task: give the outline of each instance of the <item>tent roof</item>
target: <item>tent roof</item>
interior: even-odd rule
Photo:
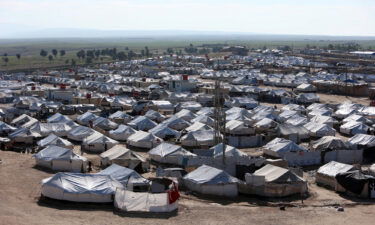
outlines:
[[[236,183],[238,182],[237,178],[230,176],[229,174],[222,170],[212,167],[206,165],[202,165],[195,170],[191,172],[184,176],[184,180],[189,180],[195,183],[200,184],[212,184],[210,185],[217,184],[225,184]]]

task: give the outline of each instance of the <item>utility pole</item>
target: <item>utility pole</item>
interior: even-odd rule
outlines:
[[[214,137],[215,145],[222,143],[222,147],[223,147],[222,151],[223,157],[223,165],[225,165],[225,153],[226,145],[225,147],[226,141],[225,132],[226,116],[225,112],[223,108],[225,100],[223,91],[221,88],[221,82],[218,80],[215,81],[214,100],[214,115],[215,119],[214,130],[215,128]]]

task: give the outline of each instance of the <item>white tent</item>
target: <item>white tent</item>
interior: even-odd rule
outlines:
[[[223,152],[225,152],[225,158],[230,158],[236,160],[240,160],[241,158],[245,158],[249,156],[247,154],[232,146],[226,144],[225,146],[223,143],[220,143],[210,148],[213,152],[213,157],[216,158],[222,158],[223,156]],[[225,147],[225,151],[224,149]]]
[[[128,123],[128,127],[129,126],[137,130],[146,131],[147,131],[157,126],[157,123],[144,116],[139,116],[137,117]]]
[[[118,144],[118,142],[98,132],[95,133],[85,138],[82,143],[82,148],[93,152],[103,152],[111,148],[117,144]]]
[[[78,123],[82,125],[86,125],[86,126],[90,124],[90,121],[92,121],[92,122],[100,116],[98,116],[90,112],[87,112],[77,117],[77,119],[76,119]]]
[[[314,85],[306,83],[302,83],[304,84],[299,84],[301,85],[297,86],[296,90],[300,92],[314,92],[316,91],[316,87]]]
[[[340,126],[340,132],[349,135],[362,134],[366,134],[370,128],[362,122],[350,121]]]
[[[159,138],[152,134],[148,132],[141,131],[137,131],[137,132],[128,137],[127,143],[132,146],[142,148],[146,148],[150,149],[158,145],[162,142],[162,139]]]
[[[135,169],[140,163],[143,171],[147,171],[149,168],[149,164],[147,160],[136,152],[134,152],[122,145],[115,145],[115,146],[108,150],[100,154],[101,161],[100,161],[102,166],[106,166],[114,163],[131,169]]]
[[[292,141],[281,138],[275,138],[275,139],[268,143],[263,147],[263,150],[264,154],[275,157],[278,157],[283,158],[284,155],[289,152],[297,152],[295,153],[303,152],[307,152],[308,150],[302,146],[298,145]]]
[[[351,145],[356,146],[358,147],[356,148],[361,148],[363,147],[370,148],[375,146],[375,136],[371,135],[363,134],[356,134],[355,136],[351,137],[348,141]]]
[[[118,111],[114,113],[109,116],[108,118],[118,123],[122,123],[126,124],[132,120],[132,117],[124,112],[122,111]]]
[[[330,126],[329,125],[312,122],[310,122],[304,125],[304,127],[309,131],[310,135],[310,136],[315,137],[331,136],[335,136],[336,132],[336,130]]]
[[[32,156],[36,159],[36,164],[40,166],[45,167],[57,171],[80,172],[85,172],[87,168],[87,159],[74,153],[71,149],[59,147],[59,146],[50,145]]]
[[[97,117],[93,122],[93,127],[95,128],[99,128],[105,131],[107,131],[115,129],[119,126],[118,124],[106,118],[101,117]]]
[[[74,146],[72,143],[67,140],[64,139],[59,137],[54,134],[50,134],[50,135],[41,140],[37,142],[37,145],[40,147],[45,147],[51,145],[53,145],[61,147],[68,148],[72,149]]]
[[[57,113],[51,116],[47,119],[47,123],[64,123],[70,126],[71,127],[75,127],[79,125],[77,124],[67,116],[63,115],[59,113]]]
[[[182,137],[181,139],[181,143],[183,146],[192,147],[212,146],[214,145],[214,132],[213,130],[210,130],[206,131],[194,131],[190,132]]]
[[[279,114],[279,118],[281,122],[284,122],[290,118],[295,117],[293,116],[298,116],[299,114],[299,112],[297,111],[289,110],[285,110],[283,111]]]
[[[206,115],[203,114],[199,115],[195,118],[191,120],[192,123],[199,122],[207,125],[213,127],[215,122],[215,120],[208,116]]]
[[[155,127],[149,130],[149,133],[151,133],[160,138],[164,139],[175,138],[179,138],[181,134],[180,132],[172,129],[167,126],[168,125],[162,124],[160,124]]]
[[[69,131],[69,133],[67,135],[68,139],[76,141],[82,141],[87,137],[95,133],[99,133],[98,132],[88,127],[82,126],[78,126]]]
[[[67,136],[69,132],[72,128],[68,125],[64,123],[41,123],[37,122],[28,129],[33,132],[38,133],[41,135],[39,136],[45,137],[51,134],[54,134],[58,136]]]
[[[305,107],[301,105],[295,104],[289,104],[282,107],[283,112],[284,111],[287,110],[296,111],[301,113],[306,111]]]
[[[136,133],[136,130],[129,126],[121,124],[122,125],[119,125],[117,129],[109,131],[109,135],[108,136],[118,141],[126,141],[128,138],[130,136],[135,133]]]
[[[329,136],[325,136],[313,142],[312,142],[311,146],[313,150],[317,150],[321,151],[326,150],[350,150],[351,148],[350,144],[347,142],[338,137]]]
[[[164,121],[163,122],[162,124],[166,125],[171,128],[178,131],[182,130],[191,125],[190,123],[182,119],[175,116],[173,116],[168,119]]]
[[[150,150],[148,153],[151,159],[157,162],[178,165],[182,165],[184,159],[187,158],[196,157],[196,155],[192,153],[191,153],[180,146],[164,142],[162,143],[156,147]]]
[[[265,118],[258,121],[258,122],[254,124],[254,126],[257,130],[262,131],[264,131],[276,128],[278,124],[278,123],[273,120],[274,119],[267,118]]]
[[[59,172],[53,176],[42,181],[42,188],[41,192],[42,196],[48,197],[54,199],[70,201],[77,202],[86,202],[107,203],[113,202],[115,192],[117,188],[122,188],[123,185],[111,177],[112,176],[97,174],[64,173]]]
[[[33,132],[26,128],[20,128],[16,130],[8,135],[9,139],[10,139],[15,142],[23,143],[27,144],[31,144],[33,143],[35,138],[38,138],[42,136],[39,133]]]
[[[238,195],[238,182],[237,178],[230,176],[229,174],[222,170],[212,167],[206,165],[202,165],[195,170],[191,172],[184,176],[183,181],[185,186],[190,190],[195,191],[202,194],[213,195],[219,196],[234,197]]]
[[[343,120],[344,123],[352,121],[361,122],[367,124],[371,124],[372,122],[370,120],[363,116],[357,114],[353,114],[349,116],[344,119]]]
[[[296,116],[293,116],[284,122],[287,124],[289,124],[295,126],[302,126],[306,124],[307,122],[308,124],[308,119],[306,117],[298,115],[294,115]]]
[[[332,161],[324,165],[319,168],[316,174],[316,183],[320,185],[327,186],[333,189],[335,189],[337,184],[337,182],[335,178],[337,174],[347,172],[352,170],[355,168],[351,165],[350,165],[334,161]]]
[[[226,127],[226,132],[233,135],[251,135],[255,133],[255,129],[254,128],[247,125],[242,121],[235,120],[231,120],[231,121],[226,122],[225,129]]]
[[[184,120],[189,122],[196,117],[196,114],[192,113],[190,110],[186,109],[182,109],[182,110],[175,114],[175,116],[179,118],[184,119]]]
[[[96,174],[107,175],[109,175],[123,185],[127,190],[131,190],[132,191],[136,189],[136,186],[147,186],[149,185],[149,181],[133,170],[116,164],[112,164],[112,165],[103,170]]]
[[[158,123],[163,122],[161,121],[165,120],[166,117],[160,113],[156,111],[152,110],[148,110],[145,114],[144,116],[152,120],[157,122]]]
[[[19,127],[29,122],[33,122],[35,123],[39,121],[34,118],[28,115],[24,114],[23,114],[21,115],[20,116],[16,118],[11,121],[11,125],[13,125],[17,127]]]
[[[193,131],[197,131],[202,130],[200,131],[207,130],[213,130],[213,128],[208,125],[205,124],[200,122],[196,122],[194,123],[188,127],[184,129],[188,132]]]
[[[338,121],[333,118],[333,117],[321,115],[319,115],[312,117],[310,120],[310,122],[318,123],[319,124],[324,124],[328,125],[332,127],[334,125],[338,123]]]

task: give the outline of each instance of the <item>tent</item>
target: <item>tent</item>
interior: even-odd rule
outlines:
[[[41,140],[37,142],[37,145],[40,147],[45,147],[51,145],[53,145],[61,147],[68,148],[72,149],[74,146],[72,143],[67,140],[64,139],[59,137],[54,134],[50,134],[50,135]]]
[[[61,147],[52,145],[50,145],[32,156],[36,159],[36,164],[40,166],[48,168],[53,170],[63,172],[61,171],[76,172],[85,172],[87,168],[87,159],[74,153],[71,149]]]
[[[16,118],[11,121],[11,125],[14,125],[15,127],[19,127],[29,122],[33,122],[35,123],[39,121],[34,118],[28,115],[24,114],[23,114],[21,115],[20,116]]]
[[[315,103],[320,101],[320,99],[318,95],[314,93],[302,93],[297,95],[296,100],[299,103],[304,104]]]
[[[166,213],[178,210],[178,200],[180,195],[178,189],[177,184],[173,181],[169,179],[163,178],[155,178],[151,180],[151,190],[148,192],[135,192],[124,189],[117,189],[114,202],[114,206],[121,211],[134,212],[143,212],[162,213]]]
[[[180,137],[181,133],[168,127],[168,126],[164,124],[160,124],[155,127],[149,130],[149,133],[151,133],[160,138],[165,139],[176,138],[176,139]]]
[[[248,157],[248,155],[247,154],[232,146],[226,144],[225,146],[223,143],[220,143],[210,148],[213,152],[213,157],[216,158],[222,158],[223,156],[223,152],[225,152],[225,158],[228,159],[236,161],[241,161],[241,159],[244,159]]]
[[[119,125],[117,129],[109,131],[108,134],[109,137],[114,139],[118,141],[126,141],[128,138],[130,136],[135,133],[136,133],[136,130],[129,126],[121,124],[122,125]]]
[[[33,132],[38,133],[41,135],[39,136],[45,137],[51,134],[54,134],[58,136],[67,136],[69,131],[72,129],[70,126],[64,123],[43,123],[37,122],[28,129]]]
[[[215,122],[215,120],[208,116],[206,115],[203,114],[199,115],[195,118],[191,120],[192,123],[199,122],[207,125],[213,127]]]
[[[59,113],[57,113],[51,116],[47,119],[47,123],[64,123],[70,126],[71,127],[75,127],[79,125],[77,124],[67,116],[63,115]]]
[[[205,165],[202,165],[193,171],[189,173],[183,177],[183,183],[189,190],[197,192],[203,194],[221,196],[230,197],[234,197],[238,195],[238,182],[237,178],[233,177],[224,171],[216,168]]]
[[[132,169],[139,171],[148,171],[149,167],[149,162],[143,157],[137,153],[130,150],[123,145],[115,145],[115,146],[104,152],[100,154],[100,161],[102,166],[106,166],[112,164],[117,164]]]
[[[184,160],[192,157],[196,157],[196,155],[192,153],[191,153],[180,146],[164,142],[162,143],[156,147],[150,150],[148,153],[151,159],[157,162],[178,165],[183,165]]]
[[[331,136],[335,136],[336,132],[336,130],[330,126],[329,125],[312,122],[310,122],[302,126],[307,129],[312,137],[318,137]]]
[[[283,138],[291,140],[297,143],[298,143],[309,138],[310,137],[309,132],[307,129],[302,126],[296,126],[288,124],[280,124],[277,128],[277,132],[278,136]]]
[[[193,131],[197,131],[202,130],[200,131],[207,130],[213,130],[213,128],[203,123],[199,122],[196,122],[194,123],[188,127],[184,129],[186,130],[185,131],[189,132]]]
[[[274,157],[279,158],[283,158],[284,155],[289,152],[294,152],[298,153],[301,152],[308,152],[308,150],[307,149],[303,147],[298,145],[292,141],[281,138],[275,138],[270,142],[263,146],[263,150],[264,154]]]
[[[356,148],[370,148],[375,147],[375,136],[371,135],[363,134],[356,134],[355,136],[351,137],[348,141],[352,146],[356,146]]]
[[[370,175],[364,174],[362,171],[358,170],[352,170],[354,171],[343,172],[345,173],[340,173],[335,176],[336,182],[337,180],[335,190],[338,192],[344,192],[358,197],[367,198],[375,198],[375,177]]]
[[[69,131],[67,135],[68,139],[76,141],[82,141],[87,137],[95,133],[99,133],[98,132],[88,127],[82,126],[78,126]]]
[[[132,117],[129,115],[122,111],[118,111],[114,113],[109,116],[108,118],[112,120],[117,123],[122,123],[126,124],[132,120]]]
[[[146,189],[146,191],[149,185],[149,181],[133,170],[116,164],[112,164],[112,165],[101,171],[96,174],[98,174],[111,176],[113,178],[123,185],[126,189],[131,191],[136,190],[142,190]]]
[[[344,141],[338,137],[329,136],[325,136],[311,143],[311,145],[312,149],[315,150],[323,151],[328,150],[350,150],[351,148],[350,144],[348,142]]]
[[[117,144],[118,144],[118,142],[98,132],[97,132],[87,137],[82,141],[82,146],[81,144],[82,149],[83,149],[94,152],[103,152],[111,148]]]
[[[317,172],[316,175],[315,179],[317,184],[330,187],[330,188],[335,189],[336,185],[336,181],[337,182],[335,178],[337,174],[346,172],[354,170],[354,166],[346,164],[337,162],[336,161],[332,161],[320,167]]]
[[[365,117],[357,114],[353,114],[349,116],[344,119],[343,118],[343,123],[349,122],[352,121],[361,122],[367,124],[371,124],[372,122]]]
[[[15,142],[23,143],[27,144],[31,144],[33,143],[35,138],[38,138],[42,136],[40,134],[29,130],[30,129],[24,128],[20,128],[16,130],[8,135],[9,139],[10,139]]]
[[[106,118],[101,117],[97,117],[93,122],[93,128],[98,128],[102,130],[107,131],[115,129],[119,126],[118,124]]]
[[[128,127],[129,126],[137,130],[146,131],[147,131],[157,126],[157,123],[144,116],[139,116],[137,117],[128,123]]]
[[[150,149],[160,144],[163,140],[148,132],[142,131],[137,131],[137,132],[128,137],[127,144],[131,145],[130,146],[142,148],[146,148]]]
[[[284,111],[287,110],[296,111],[302,113],[304,113],[306,110],[304,106],[296,104],[289,104],[282,107],[283,112]]]
[[[299,92],[315,92],[317,89],[314,85],[306,83],[302,83],[304,84],[299,84],[301,85],[297,86],[296,90]]]
[[[53,176],[42,181],[42,188],[41,192],[42,196],[48,197],[53,199],[77,202],[84,202],[107,203],[113,202],[115,192],[117,188],[122,188],[123,185],[110,176],[106,175],[96,174],[66,173],[59,172]]]
[[[165,120],[166,117],[160,113],[156,111],[152,110],[148,110],[145,114],[144,116],[152,120],[157,122],[158,123],[163,122],[161,121]]]
[[[258,122],[254,124],[254,128],[255,126],[256,130],[261,131],[271,130],[277,127],[278,125],[279,124],[272,119],[268,118],[265,118],[258,121]]]
[[[189,122],[196,117],[196,114],[195,114],[189,110],[187,109],[183,109],[174,115],[178,118],[180,118],[184,120]]]
[[[79,124],[88,126],[89,124],[90,126],[90,121],[92,122],[100,116],[98,116],[90,112],[87,112],[77,117],[77,119],[76,119]]]
[[[281,122],[284,122],[290,118],[292,118],[294,116],[298,116],[299,114],[299,112],[291,110],[286,110],[282,111],[279,115],[279,118]]]
[[[161,124],[166,125],[170,128],[175,130],[180,131],[191,125],[190,123],[182,119],[175,116],[173,116],[168,119],[162,122]]]
[[[308,124],[308,120],[307,118],[303,116],[296,115],[289,118],[289,119],[285,121],[285,124],[289,124],[295,126],[302,126],[306,124],[307,122]]]
[[[227,133],[231,134],[232,135],[250,135],[255,134],[255,130],[254,128],[247,125],[242,121],[235,120],[231,120],[231,121],[226,122],[225,128]]]
[[[340,126],[340,132],[348,135],[365,134],[369,132],[370,127],[361,122],[354,121],[350,121]]]
[[[0,121],[0,135],[6,135],[15,131],[16,129],[17,131],[17,128],[9,125],[7,123]]]
[[[214,131],[212,130],[204,131],[198,130],[200,131],[193,131],[188,133],[181,138],[181,142],[182,146],[193,147],[213,146],[214,144]]]
[[[240,183],[240,192],[248,194],[253,194],[261,196],[270,197],[284,197],[296,194],[300,195],[307,192],[307,182],[302,178],[290,170],[284,168],[269,164],[268,164],[257,170],[252,174],[247,173],[245,176],[245,184]]]
[[[214,109],[211,107],[205,107],[203,108],[197,112],[195,113],[199,116],[200,115],[210,116],[213,116],[214,114]]]

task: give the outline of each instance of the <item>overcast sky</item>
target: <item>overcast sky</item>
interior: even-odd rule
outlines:
[[[375,0],[230,0],[226,1],[222,0],[0,0],[0,24],[6,25],[7,33],[18,27],[42,29],[49,28],[75,28],[98,29],[147,30],[191,30],[247,32],[267,34],[297,34],[365,36],[375,36]]]

